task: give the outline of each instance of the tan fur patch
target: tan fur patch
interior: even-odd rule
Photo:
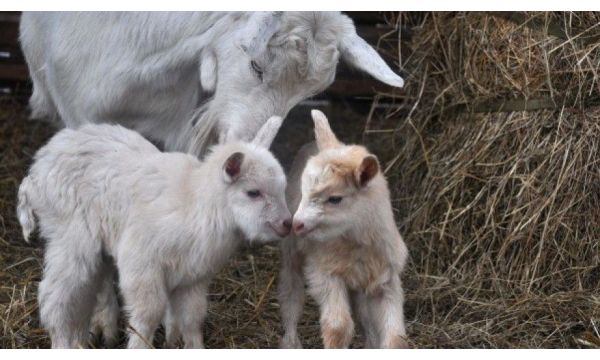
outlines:
[[[352,331],[351,318],[342,322],[340,326],[333,327],[326,323],[322,325],[322,335],[325,348],[332,349],[337,349],[348,348],[352,339]]]
[[[312,263],[316,265],[320,272],[343,279],[349,288],[353,290],[364,290],[369,293],[374,294],[380,286],[388,280],[391,273],[389,263],[385,255],[380,253],[376,248],[369,246],[363,246],[352,240],[340,238],[336,240],[318,244],[318,245],[307,249],[307,255],[311,257]]]
[[[364,146],[352,145],[345,148],[349,149],[344,152],[344,156],[338,156],[331,158],[317,155],[315,159],[322,168],[330,170],[324,172],[319,180],[318,184],[311,193],[311,197],[316,196],[324,192],[331,193],[339,192],[346,193],[349,187],[355,190],[358,186],[356,172],[365,156],[371,155]]]
[[[353,145],[347,147],[347,151],[346,156],[342,157],[338,157],[334,159],[329,162],[332,167],[334,171],[338,176],[347,177],[349,176],[354,177],[355,172],[362,162],[362,161],[366,156],[371,155],[363,146]]]
[[[408,349],[409,347],[408,343],[405,337],[399,335],[395,335],[390,339],[389,344],[384,344],[387,348],[396,349]]]

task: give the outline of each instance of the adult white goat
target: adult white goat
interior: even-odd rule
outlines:
[[[33,82],[34,91],[30,101],[33,118],[60,118],[66,126],[75,128],[85,123],[117,122],[163,144],[165,149],[191,152],[200,155],[212,140],[252,139],[265,120],[274,115],[285,117],[289,110],[302,100],[323,90],[333,82],[339,58],[392,86],[403,87],[403,80],[390,69],[372,47],[357,35],[352,20],[338,12],[264,12],[242,13],[225,12],[79,13],[68,12],[26,13],[22,15],[20,39]]]

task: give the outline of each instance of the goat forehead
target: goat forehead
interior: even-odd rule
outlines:
[[[316,196],[324,192],[332,192],[341,191],[350,186],[348,179],[346,174],[342,174],[333,170],[331,162],[319,162],[318,159],[311,159],[305,168],[302,180],[302,192],[310,197]]]
[[[320,175],[324,170],[323,166],[314,160],[314,158],[308,159],[308,161],[303,171],[302,178],[302,184],[303,188],[310,188],[317,184]]]
[[[315,163],[319,164],[322,169],[326,169],[328,167],[332,168],[337,173],[351,172],[358,167],[364,158],[365,157],[370,154],[363,146],[355,145],[347,145],[339,147],[324,150],[319,153],[312,159]]]
[[[349,21],[337,12],[286,12],[282,22],[282,30],[298,34],[302,33],[310,37],[319,43],[330,43],[338,41],[340,36],[346,29]]]
[[[286,184],[286,179],[284,173],[279,169],[274,167],[262,166],[258,166],[253,169],[251,175],[253,180],[256,184],[261,186],[265,188],[265,190],[271,190],[274,192],[284,191]]]
[[[281,183],[285,184],[285,174],[280,164],[269,150],[255,144],[246,142],[231,142],[215,146],[210,156],[215,156],[223,161],[232,154],[238,152],[244,154],[243,165],[248,173],[245,176],[246,179],[255,181],[259,179],[262,181],[271,181],[277,183]]]
[[[305,89],[305,86],[300,87],[310,92],[319,91],[333,80],[339,54],[337,49],[342,35],[348,28],[348,19],[336,12],[289,12],[284,16],[280,29],[270,41],[269,46],[271,58],[270,67],[275,79],[284,80],[288,83],[301,83],[310,82],[312,85],[311,89]],[[290,47],[296,40],[300,40],[304,44],[298,48],[294,45]]]
[[[340,175],[330,171],[325,171],[315,178],[310,179],[304,184],[302,194],[308,199],[312,199],[325,197],[333,195],[344,196],[352,194],[356,189],[352,181],[352,178],[348,176],[340,176]]]
[[[353,179],[355,170],[360,166],[363,158],[369,154],[365,147],[353,145],[348,145],[337,148],[323,150],[315,156],[309,159],[305,168],[302,181],[303,185],[303,190],[314,194],[325,191],[346,191],[354,188]]]
[[[256,149],[256,151],[251,152],[249,155],[249,172],[248,177],[260,185],[268,187],[272,187],[274,191],[279,191],[286,188],[286,179],[285,174],[281,166],[271,153],[266,150],[262,151],[264,149]]]

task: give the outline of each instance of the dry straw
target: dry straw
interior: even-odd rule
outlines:
[[[409,316],[414,343],[419,346],[472,347],[600,347],[600,71],[600,13],[533,13],[527,14],[481,13],[392,14],[390,24],[411,28],[411,39],[402,42],[402,66],[410,77],[403,95],[382,94],[379,99],[397,103],[385,115],[385,123],[395,125],[388,146],[377,150],[390,158],[388,169],[401,226],[412,254],[412,267],[407,275]]]

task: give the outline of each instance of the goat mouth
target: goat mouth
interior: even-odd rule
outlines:
[[[282,238],[286,237],[289,233],[289,231],[282,230],[278,229],[269,222],[268,224],[271,229],[280,237]]]
[[[308,230],[304,230],[304,229],[299,232],[294,231],[294,234],[298,236],[302,236],[304,237],[309,234],[313,232],[317,227],[315,226]]]

